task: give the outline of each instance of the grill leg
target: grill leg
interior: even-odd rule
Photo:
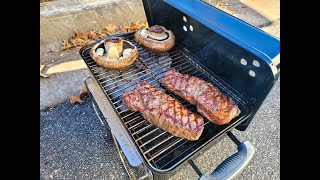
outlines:
[[[135,180],[137,179],[136,176],[131,175],[133,174],[136,175],[135,171],[132,170],[127,162],[125,157],[122,153],[122,151],[114,135],[111,131],[107,123],[106,124],[104,120],[103,122],[104,117],[101,118],[101,116],[99,112],[101,112],[99,108],[96,105],[87,84],[87,80],[91,78],[92,77],[89,77],[84,80],[85,85],[88,90],[89,98],[91,102],[95,112],[98,117],[98,118],[102,125],[108,129],[111,133],[112,137],[121,161],[130,179],[131,180]],[[148,179],[153,180],[153,175],[151,171],[147,168],[145,168],[142,170],[141,171],[139,167],[139,174],[142,174],[138,179],[138,180]],[[141,172],[145,172],[143,175]]]
[[[130,170],[131,169],[123,156],[121,152],[122,152],[121,148],[120,148],[116,139],[112,132],[111,132],[113,140],[115,145],[121,161],[130,179],[131,180],[137,179],[134,177],[132,177],[132,176],[133,171],[132,173]],[[146,172],[145,174],[138,178],[138,180],[142,180],[146,179],[153,180],[153,175],[151,171],[147,168],[146,168],[145,172]]]
[[[134,179],[131,177],[131,175],[129,171],[129,167],[127,167],[127,166],[124,159],[123,158],[121,152],[121,150],[115,137],[113,133],[110,134],[112,134],[112,138],[116,147],[118,153],[121,161],[124,166],[125,169],[130,179],[130,180]]]
[[[99,120],[102,125],[108,129],[111,133],[113,141],[115,145],[121,161],[128,175],[130,180],[135,180],[136,178],[135,176],[133,177],[131,172],[133,171],[132,168],[129,167],[129,165],[125,159],[125,156],[122,155],[122,151],[120,147],[119,146],[118,142],[111,130],[107,124],[106,121],[103,121],[104,117],[102,119],[101,117],[99,112],[100,112],[99,108],[95,105],[94,100],[90,91],[88,87],[87,80],[91,78],[92,77],[87,77],[84,81],[86,87],[88,91],[90,102],[91,100],[92,106],[93,108],[98,117]],[[148,179],[153,180],[153,175],[151,171],[147,168],[144,168],[144,172],[146,172],[137,179],[139,180]]]

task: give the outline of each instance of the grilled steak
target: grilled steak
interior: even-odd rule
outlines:
[[[164,92],[157,88],[152,86],[146,81],[141,81],[135,89],[131,91],[127,92],[122,95],[123,103],[130,109],[134,111],[139,111],[143,116],[146,120],[162,129],[167,132],[175,136],[183,138],[190,140],[197,140],[203,132],[204,124],[203,117],[194,113],[190,111],[176,100],[176,99],[168,95]]]
[[[163,77],[161,84],[170,91],[180,96],[192,104],[196,104],[198,112],[208,119],[210,121],[218,125],[226,124],[230,122],[234,118],[240,114],[240,110],[236,104],[231,98],[226,96],[215,87],[211,84],[199,78],[185,74],[182,74],[173,70],[170,70],[165,73],[164,79]]]

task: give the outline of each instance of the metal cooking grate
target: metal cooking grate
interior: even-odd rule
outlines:
[[[82,56],[94,76],[109,99],[118,115],[126,127],[133,140],[148,164],[159,171],[164,171],[175,167],[218,136],[225,130],[236,124],[240,123],[246,115],[246,99],[230,87],[206,68],[200,65],[198,61],[184,49],[176,47],[169,52],[159,54],[149,52],[138,45],[133,39],[132,33],[124,37],[138,47],[139,52],[139,56],[135,63],[125,70],[119,71],[108,71],[98,66],[91,58],[89,54],[90,48],[84,50]],[[221,126],[217,126],[205,120],[205,124],[203,133],[198,141],[189,141],[179,137],[175,137],[168,133],[149,123],[141,116],[139,112],[134,112],[128,109],[123,105],[121,96],[123,93],[134,89],[139,81],[144,80],[149,82],[154,86],[163,89],[168,94],[176,98],[181,103],[193,112],[197,113],[195,106],[190,104],[181,98],[167,91],[161,87],[159,80],[163,77],[165,72],[170,69],[174,69],[180,72],[196,76],[210,82],[227,95],[231,96],[237,103],[242,112],[238,117],[232,120],[229,124]]]

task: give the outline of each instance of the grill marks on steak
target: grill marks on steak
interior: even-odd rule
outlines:
[[[182,74],[173,70],[168,70],[165,74],[164,78],[162,80],[162,85],[170,91],[180,96],[192,104],[196,104],[198,112],[208,119],[210,121],[218,125],[226,124],[230,122],[234,118],[240,114],[240,110],[236,104],[231,98],[226,96],[215,87],[211,84],[199,78],[185,74]]]
[[[131,91],[127,92],[122,95],[123,103],[130,109],[134,111],[139,111],[146,120],[164,130],[175,136],[183,138],[190,140],[197,140],[203,132],[204,126],[204,122],[203,117],[194,113],[190,111],[180,103],[174,98],[168,95],[164,92],[145,81],[141,81],[135,89]]]

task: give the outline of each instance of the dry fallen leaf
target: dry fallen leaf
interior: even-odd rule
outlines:
[[[75,39],[79,38],[85,40],[89,39],[88,38],[88,34],[86,33],[80,33],[75,31],[75,34],[73,35],[73,39]]]
[[[68,96],[70,97],[68,98],[71,104],[72,102],[72,104],[79,103],[83,103],[84,102],[80,97],[79,95],[74,95],[76,96],[70,95],[72,96]]]
[[[118,28],[116,24],[111,23],[109,24],[105,27],[106,31],[101,31],[93,30],[83,33],[82,33],[75,31],[75,32],[70,40],[63,40],[63,47],[59,50],[63,50],[68,49],[74,47],[80,47],[85,45],[93,41],[98,40],[101,38],[114,34],[118,34],[128,32],[136,31],[140,29],[142,27],[148,27],[148,22],[138,21],[134,23],[132,23],[121,28]]]
[[[79,94],[75,95],[72,95],[68,97],[68,98],[70,102],[70,103],[74,104],[77,103],[81,103],[85,102],[80,98],[84,95],[88,93],[88,91],[85,85],[81,90]]]
[[[135,24],[142,27],[147,25],[147,21],[137,21]]]
[[[89,39],[85,40],[78,38],[74,39],[72,39],[70,40],[73,46],[77,47],[81,47],[86,44],[90,42],[92,40]]]
[[[81,90],[79,94],[80,96],[81,97],[86,94],[88,93],[88,90],[85,85]]]
[[[46,65],[41,65],[40,63],[40,77],[44,77],[46,78],[49,77],[41,72],[45,66]]]
[[[106,30],[110,32],[114,32],[117,28],[117,26],[115,24],[112,23],[108,24],[105,28]]]
[[[129,31],[125,28],[121,28],[121,29],[116,30],[115,34],[118,34],[127,32]]]
[[[77,38],[69,40],[71,41],[72,45],[78,47],[76,46],[81,46],[84,40],[80,38]]]
[[[103,38],[103,37],[111,35],[111,34],[106,31],[96,31],[97,34],[99,38]]]
[[[92,41],[92,40],[89,39],[87,40],[82,41],[82,42],[81,46],[85,45]]]
[[[68,48],[74,47],[68,40],[63,40],[63,47],[60,49],[63,50],[70,49]]]
[[[137,21],[136,23],[131,23],[130,25],[126,25],[124,28],[129,30],[127,31],[135,31],[140,30],[138,29],[145,27],[143,28],[147,27],[146,22],[141,22]]]
[[[92,30],[87,32],[86,33],[88,37],[88,39],[94,39],[96,35],[96,33]]]

